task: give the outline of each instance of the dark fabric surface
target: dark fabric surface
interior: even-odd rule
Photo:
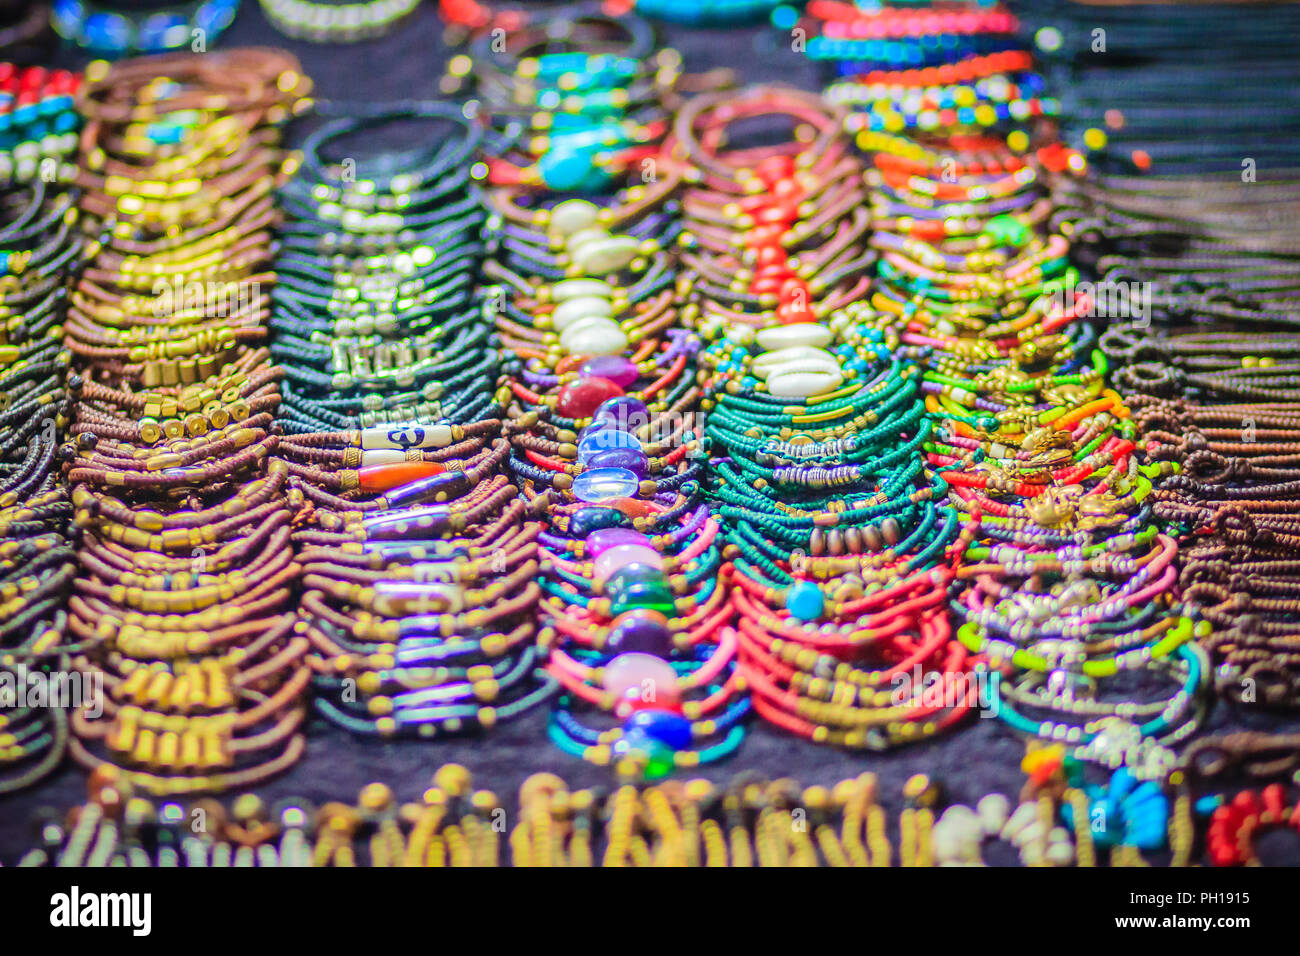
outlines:
[[[477,785],[495,790],[510,808],[522,779],[540,770],[558,773],[575,786],[610,785],[612,773],[561,753],[545,737],[546,714],[540,711],[483,737],[427,743],[393,743],[357,738],[319,720],[313,720],[305,759],[292,770],[259,790],[270,799],[296,794],[317,802],[331,799],[352,800],[363,784],[376,780],[388,783],[402,800],[418,797],[439,765],[455,761],[471,769]],[[754,771],[770,778],[790,776],[804,783],[831,783],[869,770],[881,776],[881,800],[891,811],[901,805],[900,787],[911,774],[926,773],[940,780],[954,801],[970,802],[995,789],[1014,797],[1025,779],[1019,769],[1024,743],[994,718],[976,718],[954,733],[930,743],[884,755],[848,753],[809,744],[754,721],[749,736],[734,759],[700,770],[697,775],[721,781],[740,771]],[[246,0],[242,14],[220,45],[268,45],[285,47],[298,55],[322,98],[365,101],[434,97],[447,55],[432,3],[423,4],[415,16],[390,37],[352,47],[320,47],[283,38],[266,23],[255,0]],[[666,42],[683,52],[690,71],[730,65],[748,82],[778,81],[816,88],[818,72],[777,33],[765,28],[693,31],[671,28],[664,31]],[[10,863],[32,842],[31,815],[40,807],[66,808],[84,799],[84,772],[70,763],[40,787],[0,799],[0,861]],[[1300,731],[1300,718],[1240,712],[1218,703],[1204,732],[1246,729]],[[1262,846],[1265,862],[1300,862],[1300,848],[1291,842]],[[66,65],[80,65],[78,57],[62,54]]]

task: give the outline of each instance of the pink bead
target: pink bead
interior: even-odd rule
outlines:
[[[631,564],[644,564],[659,570],[663,570],[663,556],[649,546],[634,544],[624,544],[605,550],[593,563],[593,579],[598,584],[608,580],[620,569]]]
[[[660,708],[675,709],[680,699],[676,672],[667,661],[649,654],[632,652],[616,656],[604,669],[603,687],[620,700],[620,711],[630,712],[653,704]]]

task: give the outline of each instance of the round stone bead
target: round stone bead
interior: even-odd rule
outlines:
[[[662,572],[663,566],[663,556],[648,546],[628,544],[615,547],[603,552],[593,563],[593,580],[599,585],[611,578],[616,572],[633,567],[648,567]]]
[[[568,525],[568,533],[573,538],[586,538],[595,532],[605,529],[627,528],[631,523],[630,519],[618,510],[608,507],[588,507],[580,510],[571,516]]]
[[[673,651],[672,634],[664,614],[648,609],[637,609],[622,614],[613,620],[606,644],[606,650],[611,653],[640,652],[667,659]]]
[[[637,367],[631,360],[623,356],[605,355],[591,358],[584,363],[579,370],[580,377],[601,377],[614,382],[624,389],[634,383],[638,377]]]
[[[587,466],[593,468],[621,468],[633,472],[638,478],[643,479],[647,478],[649,473],[649,459],[643,452],[632,449],[611,449],[594,453],[586,461]]]
[[[822,616],[824,608],[824,597],[820,588],[815,583],[807,581],[798,581],[788,589],[785,601],[786,608],[793,617],[805,622],[817,620]]]
[[[627,719],[624,725],[625,732],[630,734],[634,729],[676,750],[683,750],[691,745],[693,737],[691,722],[680,714],[670,711],[649,708],[639,710]]]
[[[577,499],[590,503],[597,503],[635,495],[639,487],[640,481],[634,473],[625,469],[615,468],[600,468],[585,471],[574,478],[571,490]]]
[[[650,539],[645,535],[632,529],[620,528],[608,528],[598,530],[588,535],[585,540],[585,550],[589,557],[597,558],[608,549],[624,545],[634,545],[650,547]]]
[[[567,383],[561,388],[557,397],[556,410],[562,416],[573,419],[589,418],[608,399],[624,394],[622,388],[610,380],[596,376],[592,376]]]
[[[668,705],[674,708],[678,705],[680,698],[676,672],[668,662],[661,658],[644,653],[630,652],[615,656],[603,669],[603,688],[621,701],[628,701],[630,690],[643,705]]]

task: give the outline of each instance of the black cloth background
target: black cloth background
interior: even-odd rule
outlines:
[[[257,789],[270,801],[294,794],[313,801],[352,800],[365,783],[382,780],[403,800],[417,799],[441,764],[455,761],[471,770],[476,786],[490,788],[511,808],[521,781],[534,772],[557,772],[574,787],[612,785],[613,773],[562,753],[546,739],[546,712],[544,708],[480,737],[430,742],[390,742],[357,738],[315,717],[311,722],[306,757],[289,772]],[[901,806],[901,786],[911,774],[926,773],[939,780],[952,801],[972,803],[993,790],[1015,797],[1025,779],[1019,768],[1025,743],[994,717],[970,719],[961,729],[937,740],[886,754],[860,754],[816,746],[775,730],[755,718],[740,750],[731,760],[701,769],[694,775],[720,781],[745,770],[770,778],[792,777],[804,784],[830,784],[869,770],[879,775],[882,802],[892,811]],[[355,45],[317,46],[283,37],[265,21],[256,0],[246,0],[237,21],[213,48],[256,45],[285,47],[298,56],[322,99],[368,101],[437,98],[439,79],[451,53],[442,42],[442,26],[430,1],[389,36]],[[819,89],[819,72],[803,55],[791,51],[789,40],[769,27],[694,30],[668,26],[660,32],[665,43],[681,51],[691,72],[723,66],[734,68],[744,82],[781,82]],[[30,818],[41,807],[67,808],[85,799],[85,773],[68,760],[59,772],[34,789],[0,798],[0,862],[11,864],[35,841]],[[1247,712],[1217,703],[1203,733],[1245,729],[1298,731],[1300,718]],[[1300,845],[1284,837],[1260,840],[1264,862],[1300,864]],[[61,50],[54,60],[60,65],[81,66],[86,59],[75,51]],[[990,862],[1013,862],[1005,847],[992,846]],[[1168,685],[1160,681],[1151,691],[1163,695]]]

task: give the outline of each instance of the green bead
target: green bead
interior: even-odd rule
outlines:
[[[1017,247],[1021,247],[1029,241],[1029,229],[1014,216],[1003,214],[991,218],[985,225],[984,232],[1001,244]]]

